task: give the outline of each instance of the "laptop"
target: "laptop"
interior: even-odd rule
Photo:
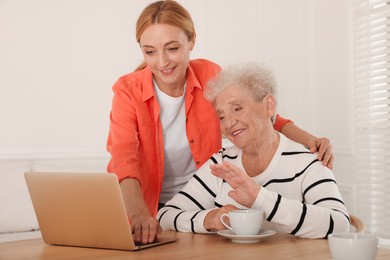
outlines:
[[[172,242],[178,240],[173,237],[162,236],[159,240],[150,244],[136,244],[133,238],[118,180],[116,174],[100,173],[26,172],[25,178],[44,242],[48,244],[57,245],[86,247],[125,250],[137,250]]]

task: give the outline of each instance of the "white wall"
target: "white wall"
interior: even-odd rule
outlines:
[[[110,1],[98,0],[0,0],[0,130],[0,160],[63,158],[102,158],[105,162],[108,157],[105,148],[112,94],[111,86],[118,77],[134,69],[143,60],[134,36],[135,22],[138,15],[150,0],[135,1],[123,0]],[[297,125],[317,135],[329,137],[332,141],[336,158],[334,171],[347,197],[347,203],[353,205],[354,175],[351,80],[350,0],[211,0],[179,1],[191,12],[197,28],[197,43],[191,57],[209,58],[223,66],[233,63],[248,61],[266,62],[274,71],[279,85],[279,114],[294,120]]]

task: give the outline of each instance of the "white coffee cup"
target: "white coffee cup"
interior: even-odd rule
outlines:
[[[328,242],[332,257],[336,260],[351,260],[349,259],[358,260],[375,260],[377,252],[378,240],[377,236],[373,234],[363,233],[334,233],[328,236]]]
[[[233,232],[237,235],[256,235],[260,231],[264,218],[264,211],[260,210],[233,210],[228,213],[222,214],[220,218],[221,221],[224,226]],[[225,216],[229,219],[230,223],[230,227],[224,220]]]

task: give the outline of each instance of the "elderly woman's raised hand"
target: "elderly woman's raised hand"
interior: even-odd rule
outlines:
[[[333,164],[334,158],[332,151],[332,146],[329,139],[327,138],[313,138],[309,140],[309,148],[312,153],[313,153],[318,151],[318,159],[322,161],[322,165],[323,165],[331,169],[333,168]]]
[[[210,165],[211,172],[215,176],[223,179],[234,189],[228,193],[230,197],[240,204],[248,208],[251,208],[256,199],[261,187],[246,174],[246,173],[236,166],[226,161],[222,164],[218,164]]]

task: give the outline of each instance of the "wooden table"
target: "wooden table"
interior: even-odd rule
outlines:
[[[173,243],[158,246],[137,251],[125,251],[59,246],[46,245],[41,238],[31,239],[4,243],[0,243],[0,260],[25,259],[115,259],[125,259],[127,260],[136,259],[140,260],[145,259],[179,259],[183,260],[190,259],[222,259],[226,260],[231,259],[298,259],[302,260],[309,259],[331,259],[327,241],[323,239],[302,239],[288,235],[278,234],[265,238],[261,241],[256,243],[246,244],[234,243],[230,240],[216,234],[212,235],[193,234],[187,233],[166,232],[165,234],[171,236],[176,236],[179,240]],[[377,259],[390,259],[390,249],[379,248],[378,252]]]

